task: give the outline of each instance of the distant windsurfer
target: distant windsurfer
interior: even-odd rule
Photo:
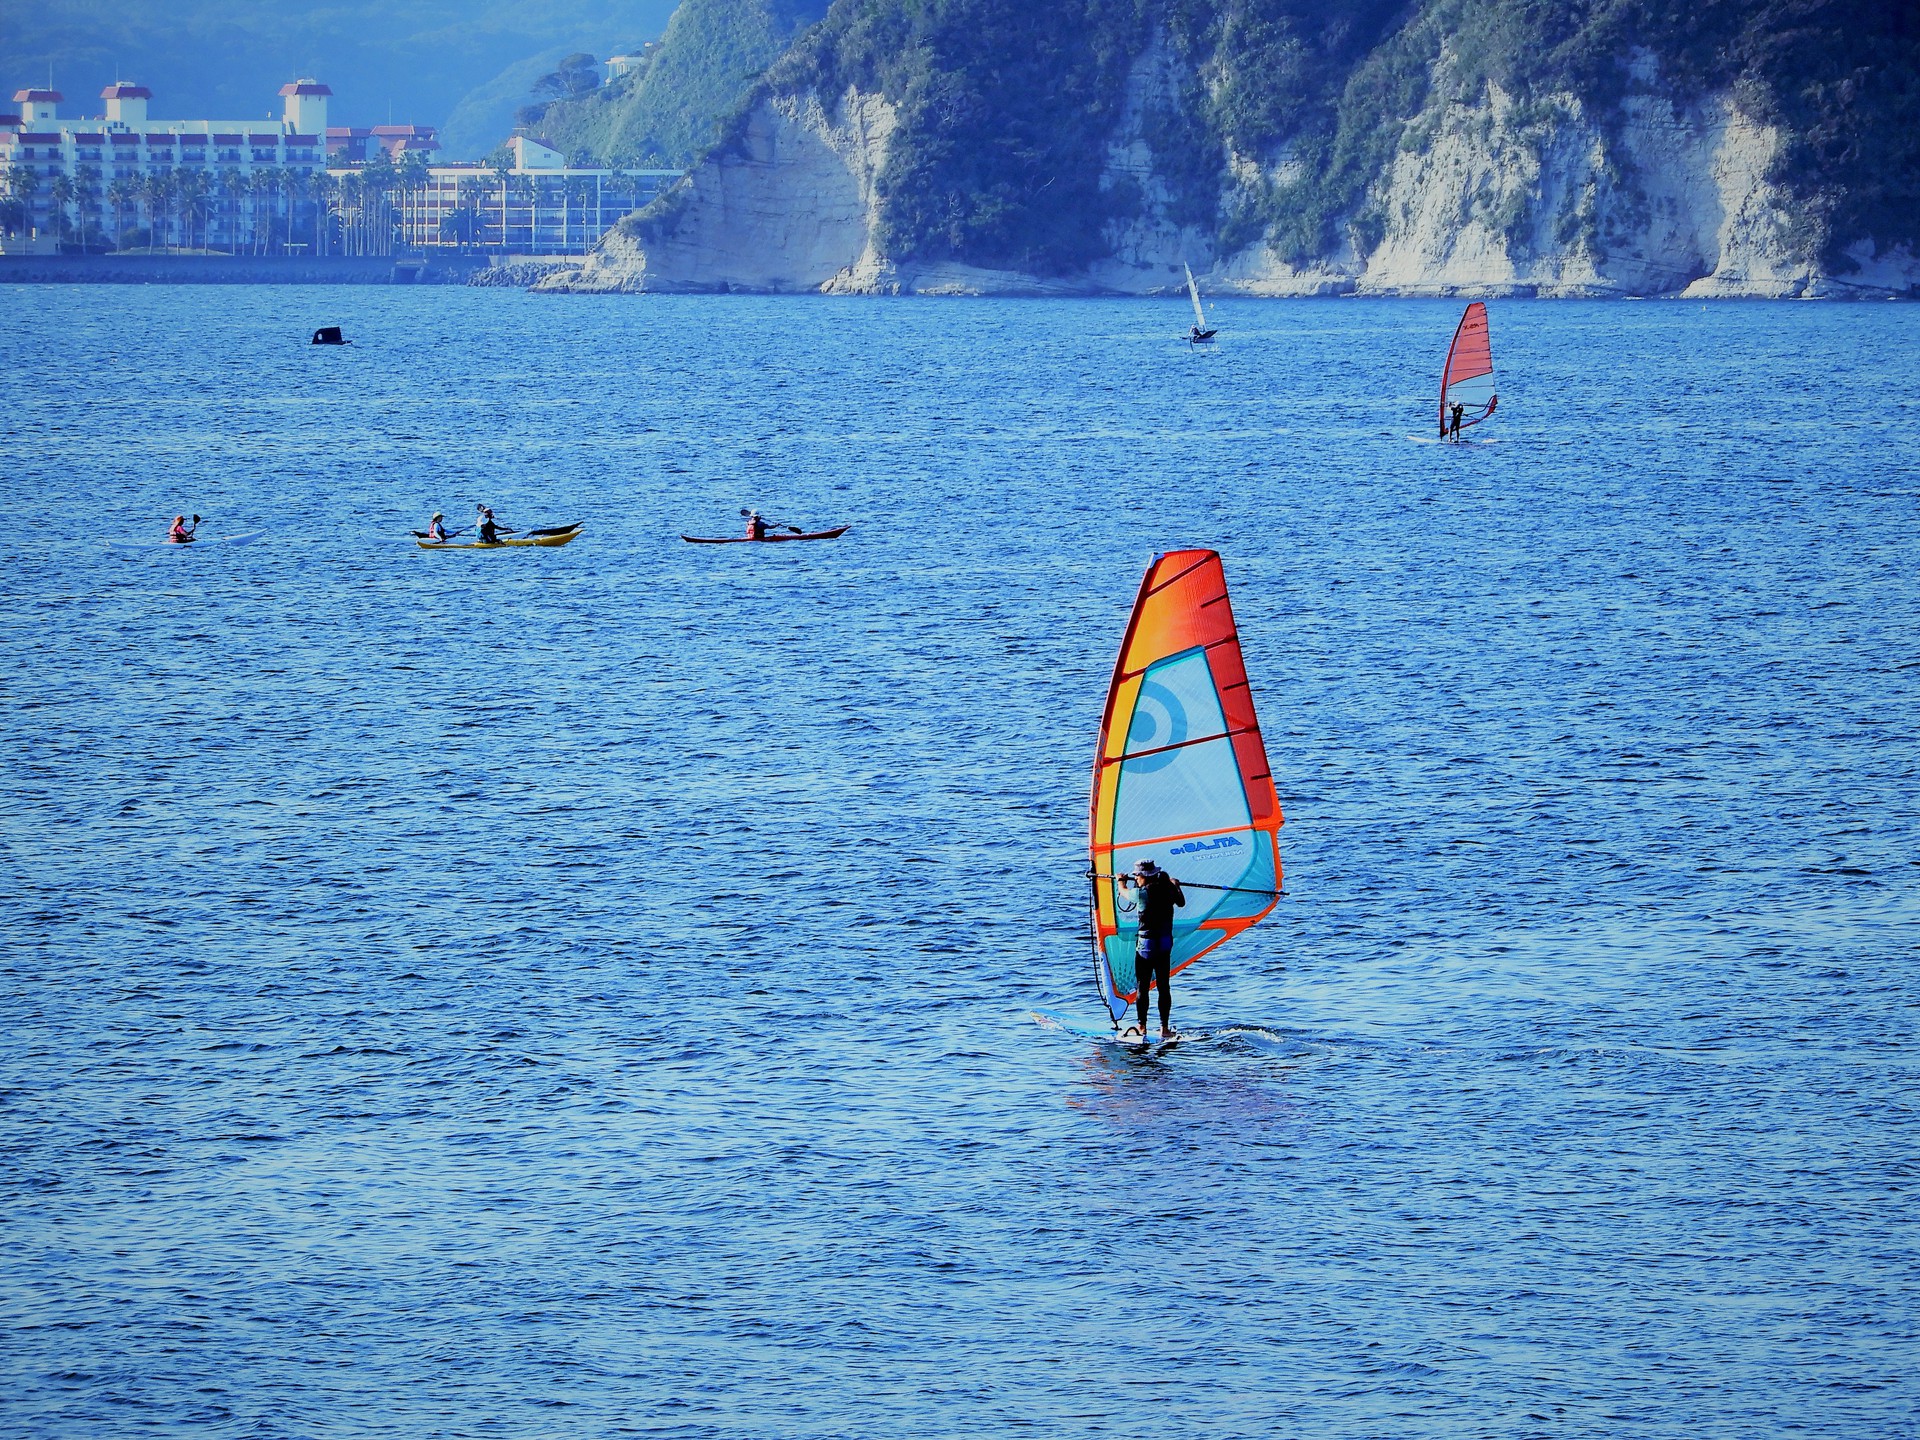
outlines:
[[[1451,423],[1448,438],[1451,442],[1456,443],[1460,442],[1464,407],[1463,403],[1455,402],[1451,409]]]
[[[175,515],[167,537],[168,543],[183,544],[193,543],[200,517],[196,514],[192,518],[192,524],[188,525],[187,518],[183,515]]]
[[[757,510],[749,511],[747,516],[746,539],[753,541],[762,541],[766,538],[767,528],[767,523]]]
[[[1140,861],[1131,874],[1118,877],[1120,888],[1133,891],[1139,914],[1135,961],[1136,980],[1137,1032],[1144,1037],[1148,1020],[1148,984],[1157,988],[1162,1039],[1174,1038],[1171,1020],[1171,965],[1174,909],[1185,905],[1185,895],[1178,881],[1149,859]]]

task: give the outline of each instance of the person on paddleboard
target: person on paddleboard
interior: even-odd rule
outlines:
[[[196,514],[190,527],[184,515],[175,515],[167,537],[169,543],[181,544],[190,543],[194,540],[199,518]]]
[[[749,511],[747,518],[746,539],[754,541],[761,541],[765,539],[767,530],[767,523],[757,510]]]
[[[1137,992],[1136,1000],[1139,1035],[1145,1036],[1148,1017],[1148,989],[1150,981],[1158,990],[1162,1039],[1173,1039],[1174,1033],[1171,1021],[1171,969],[1173,910],[1186,904],[1181,884],[1149,858],[1139,862],[1131,874],[1117,877],[1122,891],[1131,890],[1139,913],[1135,963]]]

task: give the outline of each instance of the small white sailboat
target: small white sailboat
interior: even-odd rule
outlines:
[[[1185,272],[1188,290],[1195,316],[1195,323],[1188,338],[1190,344],[1211,342],[1217,334],[1217,328],[1208,328],[1194,275],[1189,265],[1183,260],[1183,268]]]

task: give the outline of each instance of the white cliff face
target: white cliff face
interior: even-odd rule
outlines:
[[[840,277],[857,273],[878,276],[882,264],[873,247],[878,205],[875,186],[898,115],[881,97],[850,90],[830,110],[811,94],[773,96],[752,112],[740,142],[704,162],[689,179],[680,212],[645,243],[619,230],[611,231],[583,270],[553,275],[537,289],[583,291],[803,291],[830,288]]]
[[[706,160],[689,179],[682,210],[646,242],[611,233],[584,270],[550,276],[539,289],[816,291],[847,294],[1167,294],[1183,288],[1183,259],[1210,292],[1261,295],[1339,294],[1796,296],[1920,293],[1920,260],[1904,249],[1882,252],[1868,240],[1853,247],[1845,275],[1824,273],[1788,196],[1766,178],[1783,139],[1778,132],[1744,117],[1724,95],[1684,105],[1661,94],[1648,60],[1637,66],[1635,90],[1611,116],[1595,117],[1571,94],[1523,102],[1490,85],[1474,98],[1440,83],[1331,253],[1292,265],[1261,243],[1216,256],[1212,235],[1174,220],[1175,200],[1146,140],[1148,117],[1179,100],[1175,59],[1158,43],[1135,63],[1104,166],[1102,188],[1138,196],[1138,213],[1108,231],[1113,253],[1078,278],[1048,279],[957,264],[904,262],[883,253],[877,184],[899,116],[882,97],[850,90],[828,107],[809,94],[768,97],[751,115],[742,143]],[[1291,181],[1300,163],[1284,153],[1266,160],[1229,156],[1234,174]]]

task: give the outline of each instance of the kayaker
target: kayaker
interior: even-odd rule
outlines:
[[[428,541],[438,543],[446,543],[450,538],[444,527],[444,516],[439,512],[435,512],[431,518],[425,537]]]
[[[498,543],[500,533],[511,533],[498,526],[491,508],[479,503],[476,507],[476,523],[479,543],[492,544]]]
[[[1140,861],[1131,874],[1117,878],[1122,891],[1132,891],[1139,914],[1135,962],[1136,979],[1137,1033],[1144,1037],[1148,1018],[1148,983],[1158,988],[1161,1037],[1170,1040],[1174,1035],[1171,1020],[1171,969],[1173,908],[1185,906],[1185,896],[1179,882],[1150,859]]]
[[[747,523],[746,538],[753,541],[761,541],[765,539],[767,530],[767,523],[756,509],[749,512]]]
[[[193,542],[200,516],[194,515],[191,527],[184,515],[175,515],[167,537],[169,543],[184,544]]]

